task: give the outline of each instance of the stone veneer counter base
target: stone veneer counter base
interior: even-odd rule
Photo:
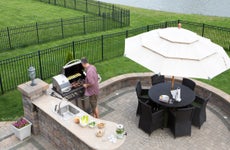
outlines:
[[[98,123],[102,122],[105,123],[105,133],[103,137],[96,137],[96,132],[98,129],[97,127],[93,128],[86,127],[82,127],[78,124],[74,123],[74,117],[67,120],[65,120],[53,111],[52,108],[62,100],[55,98],[48,95],[45,95],[37,99],[32,102],[38,108],[39,124],[41,133],[46,135],[50,138],[56,138],[56,140],[54,140],[56,146],[57,145],[63,145],[63,148],[70,146],[69,148],[74,149],[78,148],[91,149],[104,149],[106,150],[111,149],[115,149],[122,145],[125,140],[125,136],[123,139],[118,139],[115,144],[111,142],[106,138],[114,133],[115,136],[115,132],[117,124],[113,122],[97,119],[94,118],[71,103],[69,102],[62,102],[61,106],[63,106],[67,104],[71,105],[79,110],[81,112],[77,115],[89,115],[89,120],[94,120]],[[84,143],[81,147],[78,142],[79,140],[86,144],[85,146]],[[77,142],[78,144],[79,145],[75,145],[72,143],[68,143],[72,141],[73,142]],[[70,139],[70,136],[72,139],[74,135],[75,136],[75,140]],[[62,136],[62,131],[59,130],[65,130]],[[49,137],[51,136],[57,136],[55,137]],[[50,128],[54,128],[52,129],[50,131]],[[48,123],[45,122],[50,122]]]

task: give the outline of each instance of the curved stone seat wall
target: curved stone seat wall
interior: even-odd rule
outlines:
[[[208,104],[209,108],[218,113],[221,114],[222,119],[230,124],[230,95],[216,88],[202,82],[195,80],[194,81],[196,82],[196,86],[195,91],[198,96],[204,97],[208,96],[209,93],[212,93],[212,96]],[[100,84],[100,93],[99,97],[102,98],[106,97],[106,96],[115,91],[122,88],[129,87],[133,87],[135,90],[135,86],[138,80],[140,80],[143,86],[147,86],[150,87],[151,85],[151,79],[150,77],[154,74],[152,73],[129,73],[131,74],[126,74],[114,77],[105,81],[101,83]],[[175,82],[181,83],[182,78],[175,78]],[[167,82],[168,81],[172,80],[171,79],[170,77],[166,77]]]

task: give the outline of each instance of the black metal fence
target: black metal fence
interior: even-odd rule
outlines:
[[[190,22],[188,21],[178,20],[178,22],[181,22],[183,27],[184,28],[188,29],[202,36],[212,40],[212,42],[216,43],[220,45],[226,50],[230,51],[230,28],[228,28],[217,26],[210,25],[202,23]]]
[[[76,10],[80,10],[82,1],[86,1],[87,7],[89,10],[84,12],[93,14],[93,15],[74,18],[54,20],[49,22],[45,22],[23,25],[25,26],[12,27],[8,27],[4,29],[0,29],[0,52],[4,50],[12,49],[13,48],[24,47],[29,45],[42,43],[58,39],[69,37],[75,35],[81,35],[96,32],[102,31],[129,26],[130,14],[129,10],[123,9],[110,4],[106,4],[99,2],[93,1],[83,0],[79,0],[74,3],[78,9]],[[73,0],[65,0],[65,7],[71,8],[70,2],[73,2]],[[62,0],[55,0],[56,5],[62,5]],[[91,10],[97,9],[97,13]],[[48,2],[54,2],[53,0]],[[97,5],[93,4],[97,2]],[[46,1],[42,0],[40,1]]]
[[[162,28],[176,26],[179,21],[169,21],[168,22],[145,26],[138,28],[124,31],[112,34],[104,35],[82,40],[76,41],[55,47],[35,52],[29,54],[16,57],[0,61],[0,92],[3,93],[8,90],[15,89],[17,85],[29,80],[27,70],[30,65],[33,65],[36,69],[37,77],[43,79],[47,79],[60,73],[62,67],[66,62],[67,58],[70,54],[73,59],[80,58],[83,56],[87,56],[90,62],[94,63],[120,56],[122,56],[124,52],[125,38],[129,37],[148,31],[159,28]],[[183,27],[191,30],[201,35],[203,35],[209,38],[213,41],[224,47],[226,50],[230,50],[230,28],[225,28],[207,25],[184,21],[180,21],[182,23]]]
[[[117,22],[120,22],[120,26],[129,26],[130,24],[130,11],[126,9],[116,6],[112,4],[98,1],[94,0],[39,0],[39,1],[54,5],[61,6],[63,7],[81,11],[98,16],[102,16],[103,12],[105,14],[110,14],[112,19]]]

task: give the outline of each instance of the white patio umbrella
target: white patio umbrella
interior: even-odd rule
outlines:
[[[228,56],[222,47],[212,42],[208,39],[200,36],[195,33],[185,29],[174,27],[170,27],[172,28],[159,29],[148,32],[132,37],[125,39],[125,51],[124,55],[134,61],[138,63],[152,71],[164,75],[168,75],[173,76],[210,79],[227,70],[230,68],[230,60]]]

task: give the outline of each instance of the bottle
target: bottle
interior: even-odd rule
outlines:
[[[176,100],[179,102],[181,101],[181,89],[182,88],[178,87],[177,88]]]

